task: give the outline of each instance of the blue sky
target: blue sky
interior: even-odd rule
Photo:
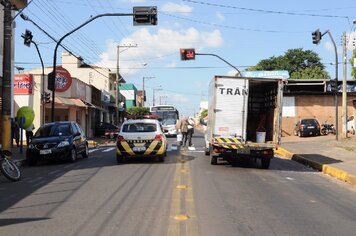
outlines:
[[[152,105],[152,93],[155,88],[156,105],[158,102],[176,105],[183,115],[190,115],[199,110],[200,100],[207,100],[208,83],[214,75],[229,75],[235,70],[213,56],[197,56],[195,61],[180,61],[179,48],[195,48],[196,52],[217,54],[241,70],[254,65],[263,59],[284,54],[288,49],[299,48],[316,51],[320,57],[331,77],[334,78],[334,68],[335,54],[330,38],[326,34],[319,45],[312,44],[311,33],[318,28],[323,32],[329,30],[333,36],[338,48],[338,59],[342,60],[341,36],[343,32],[349,33],[355,30],[353,23],[356,18],[356,4],[354,0],[329,1],[315,0],[284,1],[280,0],[263,1],[251,0],[187,0],[177,1],[155,0],[104,0],[100,1],[86,0],[33,0],[23,13],[54,37],[58,39],[93,16],[104,13],[132,13],[132,6],[158,6],[158,26],[133,26],[132,17],[106,17],[95,20],[62,41],[74,54],[82,57],[86,63],[102,66],[116,70],[116,46],[138,45],[120,50],[120,73],[128,83],[133,83],[138,89],[142,89],[142,77],[155,77],[144,81],[147,94],[147,105]],[[23,45],[22,33],[27,29],[32,31],[34,41],[38,42],[45,65],[51,67],[53,60],[54,42],[32,24],[17,17],[15,39],[15,65],[27,69],[40,67],[39,58],[34,47],[29,48]],[[353,32],[350,36],[349,58],[352,53],[351,43],[354,38]],[[339,69],[339,79],[342,75],[342,68],[340,64]],[[350,78],[350,64],[347,73]],[[56,63],[61,63],[59,58]]]

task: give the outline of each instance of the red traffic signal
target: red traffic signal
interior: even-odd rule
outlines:
[[[180,49],[181,60],[195,60],[195,49],[191,48],[189,49]]]

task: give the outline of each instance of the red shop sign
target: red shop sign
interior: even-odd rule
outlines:
[[[32,75],[24,74],[20,75],[15,75],[14,78],[14,94],[17,95],[27,95],[32,94],[33,88],[33,79]]]
[[[69,89],[72,83],[72,79],[70,74],[67,70],[60,66],[59,66],[57,67],[56,68],[56,92],[64,92],[68,89]]]

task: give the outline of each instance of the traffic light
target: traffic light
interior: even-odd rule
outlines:
[[[318,28],[316,31],[312,32],[313,45],[314,44],[319,44],[320,41],[322,36],[320,31],[319,30]]]
[[[29,47],[30,47],[32,40],[33,37],[32,32],[26,29],[25,34],[22,34],[22,36],[24,39],[24,45],[28,46]]]
[[[157,25],[157,8],[156,6],[142,7],[144,6],[140,7],[133,7],[133,25]]]
[[[47,89],[51,91],[53,91],[55,87],[55,78],[54,73],[53,71],[49,73],[47,77],[48,77],[47,80],[48,84],[47,85]]]
[[[330,80],[330,88],[331,92],[337,92],[338,91],[338,87],[337,82],[334,78],[334,80]]]
[[[42,103],[50,103],[51,101],[50,102],[51,98],[50,99],[51,94],[46,92],[44,93],[42,93],[41,96]]]
[[[191,49],[180,49],[180,52],[181,60],[195,60],[195,49],[189,48]]]

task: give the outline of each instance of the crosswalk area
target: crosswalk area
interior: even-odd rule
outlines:
[[[202,147],[193,147],[195,146],[189,147],[179,147],[178,145],[174,144],[168,144],[167,147],[167,152],[175,152],[185,150],[183,151],[192,152],[204,152],[204,148]],[[89,149],[89,153],[102,153],[115,152],[116,147],[110,146],[101,146],[97,147],[96,147]]]

